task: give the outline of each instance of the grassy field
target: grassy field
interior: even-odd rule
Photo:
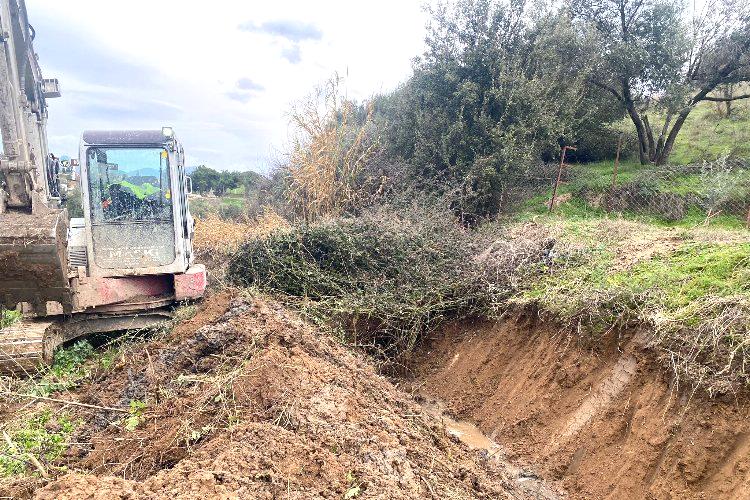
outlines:
[[[750,157],[750,101],[737,101],[733,106],[733,114],[728,118],[719,117],[716,104],[705,102],[698,105],[688,118],[676,142],[671,159],[672,163],[680,165],[703,160],[711,160],[728,153],[744,157]]]

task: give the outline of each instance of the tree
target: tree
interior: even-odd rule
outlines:
[[[442,4],[433,10],[426,40],[427,51],[415,64],[413,77],[393,94],[378,100],[379,121],[384,123],[387,148],[391,154],[407,161],[419,180],[441,179],[458,189],[458,210],[467,220],[497,213],[509,202],[512,191],[529,179],[528,170],[536,166],[544,152],[559,152],[558,139],[572,136],[577,120],[586,120],[586,113],[579,112],[585,93],[584,77],[588,72],[588,45],[582,44],[565,11],[530,9],[525,1],[461,0],[450,4]]]
[[[237,188],[239,185],[239,174],[236,172],[223,171],[217,175],[218,177],[213,187],[213,191],[216,196],[222,196],[228,191]]]
[[[692,110],[702,101],[729,102],[750,97],[750,94],[713,95],[720,87],[750,80],[750,8],[745,0],[707,0],[702,11],[690,16],[681,0],[571,0],[570,7],[574,17],[595,47],[596,60],[589,81],[592,85],[607,91],[624,107],[636,130],[639,144],[639,156],[642,164],[667,162],[679,132]],[[661,126],[656,128],[650,118],[652,111],[664,117]]]
[[[191,175],[193,190],[198,193],[205,194],[213,191],[216,185],[218,184],[220,175],[217,171],[203,165],[197,167]]]

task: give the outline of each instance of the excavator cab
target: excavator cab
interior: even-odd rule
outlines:
[[[85,218],[85,235],[88,275],[97,277],[186,273],[193,262],[192,245],[193,220],[190,214],[187,197],[189,188],[188,178],[185,174],[184,151],[170,127],[159,130],[123,131],[87,131],[83,133],[80,150],[82,195]]]

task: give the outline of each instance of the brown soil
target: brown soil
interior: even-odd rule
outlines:
[[[677,390],[639,344],[637,335],[612,337],[596,352],[578,347],[572,336],[548,325],[525,321],[508,320],[498,323],[453,324],[434,336],[414,364],[415,386],[425,397],[441,400],[451,414],[475,422],[483,432],[504,446],[512,459],[535,463],[545,479],[561,480],[570,498],[750,498],[750,404],[746,400],[718,401]]]
[[[100,406],[122,408],[136,400],[148,403],[141,421],[132,432],[125,429],[127,415],[104,409],[64,408],[84,423],[73,440],[76,444],[59,464],[73,471],[46,484],[40,479],[15,482],[3,494],[42,499],[130,498],[345,498],[485,498],[526,497],[521,479],[501,461],[472,450],[447,434],[439,418],[428,412],[374,371],[367,361],[305,323],[278,304],[260,299],[232,299],[227,293],[211,298],[196,318],[181,325],[165,339],[143,343],[127,350],[113,367],[95,376],[87,385],[60,397]]]

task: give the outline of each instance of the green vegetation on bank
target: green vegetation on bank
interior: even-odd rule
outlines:
[[[535,304],[541,312],[565,324],[571,324],[591,342],[614,328],[634,327],[646,332],[646,342],[685,383],[700,386],[712,393],[724,393],[750,387],[750,370],[745,366],[750,353],[750,236],[745,231],[697,229],[663,229],[653,225],[605,219],[583,221],[561,221],[556,227],[559,240],[557,254],[548,274],[536,276],[510,302],[517,304]]]
[[[512,280],[521,262],[514,253],[477,261],[477,251],[491,248],[493,239],[490,234],[481,235],[460,226],[447,210],[436,205],[428,207],[382,208],[366,212],[355,218],[330,219],[311,224],[301,224],[275,232],[268,236],[249,240],[236,254],[229,265],[228,279],[236,285],[254,287],[264,292],[276,295],[298,307],[309,317],[318,322],[335,328],[343,338],[356,345],[363,346],[392,361],[397,361],[411,350],[422,337],[445,319],[490,315],[513,288]],[[544,242],[539,241],[525,248],[524,261],[533,264],[543,258]]]

